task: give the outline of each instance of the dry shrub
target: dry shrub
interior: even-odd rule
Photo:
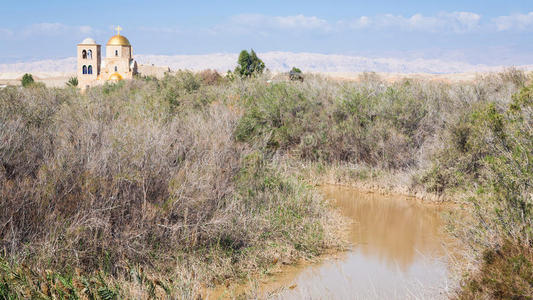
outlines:
[[[200,72],[198,74],[203,84],[210,85],[217,85],[223,82],[224,78],[215,70],[208,69]]]
[[[80,268],[85,275],[101,271],[119,284],[123,293],[131,281],[128,276],[133,266],[139,266],[152,276],[153,282],[167,278],[188,278],[194,284],[193,293],[198,292],[198,282],[212,284],[221,278],[236,277],[268,267],[277,257],[289,262],[305,255],[315,255],[335,243],[324,228],[328,221],[322,202],[308,187],[287,175],[282,175],[269,158],[234,140],[234,133],[239,115],[227,106],[202,100],[208,93],[217,92],[196,86],[190,73],[182,72],[175,78],[167,78],[162,81],[134,81],[94,88],[82,96],[72,89],[38,90],[3,89],[0,93],[0,161],[0,241],[8,262],[29,264],[33,270],[51,268],[69,278],[72,268]],[[169,90],[175,91],[173,98],[166,97]],[[177,281],[173,286],[174,290],[182,290]]]
[[[174,119],[170,122],[146,119],[136,111],[136,102],[127,106],[119,99],[102,105],[99,100],[90,98],[61,107],[52,120],[56,135],[33,137],[33,140],[52,140],[53,147],[42,149],[26,148],[15,157],[3,156],[4,165],[15,165],[19,161],[33,161],[4,185],[3,193],[7,209],[2,216],[3,221],[11,225],[10,220],[21,222],[3,234],[4,239],[15,251],[27,240],[34,240],[33,236],[46,237],[41,242],[41,255],[55,257],[58,263],[73,259],[79,260],[71,264],[97,269],[99,259],[104,253],[112,253],[113,266],[122,257],[144,257],[152,250],[153,242],[160,243],[159,248],[177,244],[184,248],[194,246],[196,240],[205,240],[210,230],[202,226],[217,217],[213,213],[219,206],[219,202],[232,192],[232,179],[238,169],[241,150],[232,141],[232,131],[236,116],[222,107],[212,107],[204,113]],[[47,235],[68,236],[66,245]],[[36,169],[34,177],[25,175]],[[35,161],[36,153],[44,159]],[[59,220],[66,223],[56,227]],[[15,141],[9,148],[18,147]]]
[[[513,83],[513,84],[518,87],[524,87],[528,79],[524,71],[518,69],[514,67],[510,67],[512,68],[508,68],[499,74],[499,75],[504,82],[509,82]]]

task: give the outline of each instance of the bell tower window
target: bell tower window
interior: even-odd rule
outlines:
[[[82,58],[85,59],[87,58],[87,54],[86,50],[83,50],[82,53]]]
[[[92,59],[92,50],[88,50],[87,53],[87,57],[88,59]]]
[[[88,74],[93,74],[93,72],[92,65],[89,65],[88,68]]]
[[[82,68],[82,74],[87,74],[87,67],[85,64]]]

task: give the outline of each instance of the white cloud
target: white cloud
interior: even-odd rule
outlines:
[[[347,27],[351,29],[361,29],[370,27],[373,21],[372,18],[366,16],[362,16],[358,18],[350,21],[339,21],[337,22],[337,26],[342,27]]]
[[[66,31],[67,27],[66,25],[59,23],[36,23],[38,24],[33,24],[24,29],[23,33],[26,35],[32,35],[41,34],[54,35],[62,33]]]
[[[274,20],[274,24],[275,24],[282,28],[292,28],[313,29],[325,29],[330,26],[327,21],[314,16],[308,17],[301,15],[295,15],[297,16],[275,17]]]
[[[218,29],[232,30],[234,32],[241,33],[253,30],[263,31],[276,29],[281,30],[287,29],[294,30],[303,30],[329,32],[330,31],[340,31],[348,29],[357,30],[367,29],[392,30],[440,32],[447,32],[462,33],[472,31],[478,29],[480,25],[481,16],[471,12],[444,12],[433,16],[426,16],[421,14],[417,14],[407,17],[400,15],[387,14],[375,16],[362,16],[352,20],[341,20],[331,23],[324,19],[314,16],[297,15],[289,16],[268,16],[260,14],[243,14],[234,16],[230,18],[229,22],[215,27]]]
[[[450,13],[441,13],[435,16],[425,16],[421,14],[415,14],[409,17],[405,17],[401,15],[386,14],[372,17],[364,16],[358,18],[350,21],[341,21],[337,23],[341,27],[347,27],[353,29],[397,29],[411,31],[447,32],[463,33],[478,29],[480,25],[481,16],[477,14],[469,12],[454,12]]]
[[[60,23],[36,23],[29,26],[22,30],[22,34],[26,36],[41,35],[50,35],[48,36],[60,35],[69,33],[89,35],[90,34],[94,34],[97,32],[90,26],[85,25],[81,26],[71,26]]]
[[[450,15],[451,19],[455,21],[454,24],[456,30],[473,30],[479,28],[481,19],[481,15],[475,13],[469,12],[455,12],[451,14]]]
[[[330,25],[326,20],[313,16],[296,15],[292,16],[269,16],[258,14],[242,14],[231,17],[229,24],[229,26],[237,26],[245,28],[279,29],[306,30],[330,30]]]
[[[492,20],[496,27],[498,31],[517,30],[524,30],[533,28],[533,12],[526,14],[517,14],[506,16],[502,16],[495,18]]]

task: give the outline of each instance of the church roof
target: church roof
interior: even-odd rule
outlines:
[[[109,78],[108,80],[115,81],[119,81],[123,79],[123,77],[118,73],[113,73]]]
[[[126,37],[119,34],[115,35],[116,36],[111,37],[107,43],[107,46],[131,46],[129,41]]]
[[[80,44],[87,45],[92,45],[96,44],[96,41],[94,39],[87,37],[89,38],[85,38]]]

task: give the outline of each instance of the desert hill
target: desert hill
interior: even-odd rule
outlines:
[[[395,58],[370,58],[366,57],[330,54],[279,52],[267,52],[259,54],[269,70],[275,73],[289,71],[294,65],[307,72],[328,74],[336,77],[349,79],[355,77],[359,73],[368,71],[388,74],[389,78],[395,74],[427,74],[434,77],[451,77],[447,74],[488,72],[502,70],[504,66],[496,66],[478,65],[455,61],[448,61],[436,59],[419,59],[411,60]],[[61,85],[66,78],[75,75],[76,61],[75,57],[60,59],[0,64],[0,84],[12,84],[22,77],[25,72],[32,73],[36,79],[51,85]],[[181,69],[196,71],[207,69],[214,69],[222,73],[234,68],[238,57],[238,53],[216,53],[201,55],[134,55],[139,65],[147,70],[154,66],[169,68],[173,71]],[[523,69],[530,70],[533,66],[519,66]]]

